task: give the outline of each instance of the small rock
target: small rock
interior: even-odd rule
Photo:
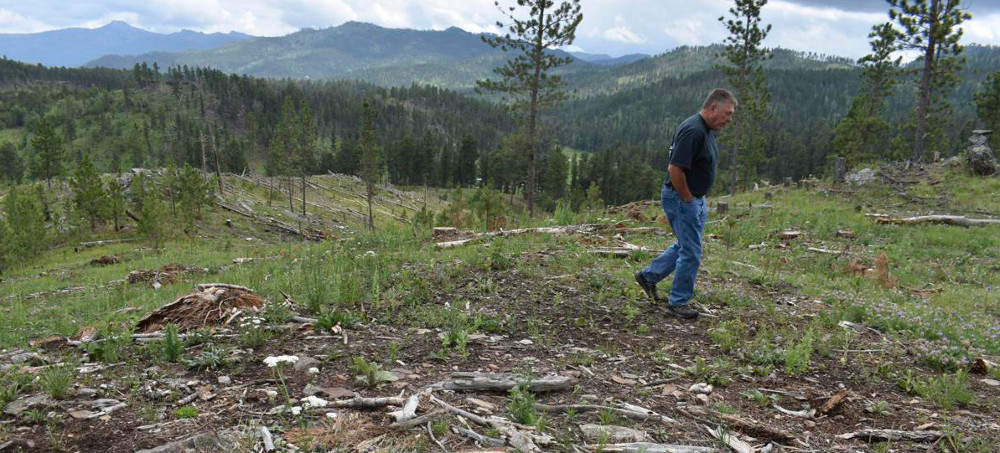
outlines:
[[[700,404],[707,405],[709,402],[709,396],[706,394],[698,394],[697,393],[696,398]]]
[[[320,392],[324,394],[328,397],[333,399],[346,398],[355,396],[354,392],[341,387],[327,387],[322,389],[321,387]]]
[[[594,394],[583,394],[585,395],[581,395],[581,399],[589,401],[600,401],[601,399],[600,397]]]
[[[1000,381],[995,380],[991,379],[983,379],[981,380],[984,384],[995,387],[1000,386]]]
[[[109,407],[114,406],[120,403],[120,401],[113,399],[98,399],[91,402],[91,407],[97,409],[105,409]]]
[[[46,357],[34,352],[24,352],[22,353],[16,354],[10,357],[10,362],[14,364],[33,366],[41,366],[49,363],[49,361]]]
[[[77,395],[84,397],[90,397],[94,396],[98,393],[98,389],[88,388],[82,388],[77,391]]]
[[[532,340],[528,339],[523,339],[517,342],[520,344],[523,345],[533,345],[534,343]]]
[[[702,394],[709,394],[713,392],[714,388],[712,385],[705,383],[698,383],[693,385],[689,388],[689,392],[697,393]]]
[[[4,413],[14,416],[20,416],[24,411],[37,406],[49,406],[55,403],[46,395],[36,395],[34,396],[23,397],[7,404]]]
[[[84,410],[76,410],[69,413],[72,418],[80,420],[90,419],[96,417],[101,412],[93,412],[88,410]]]
[[[312,357],[299,355],[299,360],[295,362],[294,367],[295,371],[304,373],[308,372],[309,368],[318,367],[321,363],[320,361]]]
[[[580,426],[584,438],[593,443],[604,442],[618,443],[639,442],[645,441],[648,437],[646,432],[621,426],[608,425],[585,424]]]
[[[219,376],[217,380],[220,385],[227,385],[231,384],[231,379],[229,376],[223,375],[224,376]]]

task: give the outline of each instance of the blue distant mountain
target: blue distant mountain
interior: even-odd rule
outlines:
[[[611,66],[628,64],[651,57],[650,55],[638,53],[636,54],[629,54],[618,57],[613,57],[606,54],[597,54],[582,52],[567,52],[577,59],[603,66]]]
[[[155,33],[133,27],[127,23],[120,21],[114,21],[97,29],[71,28],[28,34],[0,34],[0,53],[10,59],[31,63],[40,63],[46,66],[63,66],[70,67],[81,66],[90,61],[109,54],[130,55],[154,52],[176,52],[214,48],[252,38],[252,36],[237,32],[209,34],[187,30],[166,34]]]

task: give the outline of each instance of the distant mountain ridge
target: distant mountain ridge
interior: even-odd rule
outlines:
[[[252,38],[252,36],[237,32],[209,34],[187,30],[166,34],[155,33],[140,29],[121,21],[113,21],[102,27],[94,29],[78,28],[71,28],[28,34],[0,34],[0,53],[10,59],[31,63],[40,63],[46,66],[81,66],[92,60],[109,54],[128,55],[140,54],[157,51],[162,52],[178,52],[196,49],[214,48]]]
[[[157,63],[161,67],[176,65],[211,67],[225,72],[259,77],[303,79],[356,79],[384,86],[408,86],[414,83],[427,84],[462,91],[471,91],[477,80],[494,77],[493,68],[502,65],[510,56],[484,43],[480,34],[471,33],[456,27],[440,30],[391,29],[363,22],[348,22],[338,26],[321,29],[303,29],[285,36],[254,38],[217,48],[168,53],[158,52],[127,56],[115,55],[102,57],[86,64],[93,67],[130,68],[140,62]],[[613,57],[609,55],[553,51],[561,56],[574,56],[574,62],[558,70],[580,94],[606,93],[655,82],[666,77],[678,77],[716,67],[722,61],[718,54],[722,48],[717,46],[681,47],[656,56],[636,54]],[[769,68],[829,69],[851,67],[854,61],[833,57],[825,57],[782,49],[775,49],[775,58],[766,63]]]
[[[503,52],[484,43],[479,35],[454,27],[443,30],[392,29],[361,22],[347,22],[338,26],[321,29],[303,29],[285,36],[255,38],[218,48],[169,53],[160,52],[126,56],[105,56],[90,62],[85,66],[96,67],[127,68],[144,61],[151,64],[155,61],[162,67],[177,65],[212,67],[226,72],[260,77],[306,79],[359,79],[387,86],[399,86],[422,83],[457,89],[471,89],[476,80],[492,76],[492,68],[503,64],[507,57]],[[578,60],[573,65],[592,65]],[[569,55],[560,50],[555,53]]]

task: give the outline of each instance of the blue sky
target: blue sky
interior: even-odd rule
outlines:
[[[284,35],[305,27],[322,28],[353,20],[369,22],[396,28],[443,29],[454,25],[472,32],[498,31],[495,22],[500,16],[491,0],[151,0],[140,1],[110,0],[100,1],[0,0],[0,33],[27,33],[70,27],[98,27],[117,19],[151,31],[166,32],[189,29],[207,32],[237,31],[260,36]],[[725,37],[725,30],[717,20],[733,4],[730,0],[582,0],[584,20],[579,29],[573,50],[619,55],[629,53],[657,54],[680,45],[701,45],[719,42]],[[881,0],[771,0],[764,9],[764,19],[775,26],[765,45],[857,58],[867,52],[867,33],[873,24],[887,20],[887,4]],[[963,7],[975,16],[966,26],[964,42],[1000,45],[1000,0],[963,0]],[[501,4],[513,4],[514,0],[501,0]]]

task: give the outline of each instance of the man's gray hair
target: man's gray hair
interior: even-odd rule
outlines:
[[[708,109],[714,105],[719,105],[727,102],[731,102],[735,105],[739,105],[732,92],[724,89],[714,89],[708,96],[704,102],[703,109]]]

